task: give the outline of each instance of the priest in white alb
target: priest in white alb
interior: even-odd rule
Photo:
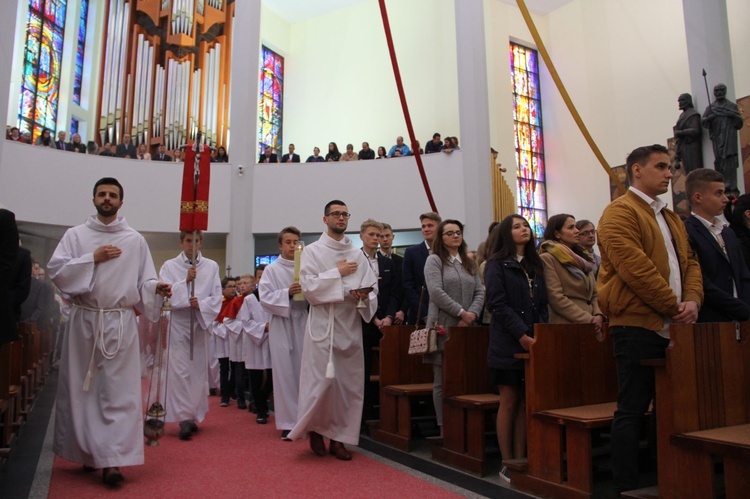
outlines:
[[[102,178],[95,184],[93,201],[98,214],[87,219],[85,223],[67,230],[47,266],[50,277],[59,289],[71,299],[72,307],[64,336],[56,402],[54,452],[64,459],[82,464],[88,472],[102,467],[104,484],[113,485],[124,479],[118,467],[144,464],[143,414],[140,375],[140,353],[136,309],[152,322],[158,320],[162,300],[155,295],[170,296],[170,285],[158,281],[149,249],[145,239],[117,214],[123,203],[123,188],[115,178]]]
[[[277,260],[266,267],[259,284],[260,301],[265,311],[271,315],[268,339],[271,353],[276,428],[282,431],[281,440],[288,440],[288,435],[296,423],[304,335],[308,314],[308,304],[301,293],[301,284],[295,282],[295,253],[300,254],[299,248],[301,233],[295,226],[282,229],[278,237],[281,254]],[[301,299],[295,299],[296,294]]]
[[[343,444],[358,445],[364,392],[364,366],[361,319],[370,322],[377,308],[377,278],[363,253],[345,234],[350,214],[344,202],[335,199],[325,206],[323,220],[327,228],[318,241],[308,245],[302,253],[300,276],[300,283],[305,297],[311,305],[305,335],[301,371],[297,422],[289,435],[290,439],[310,438],[310,447],[316,455],[323,456],[327,453],[323,436],[330,438],[329,453],[341,460],[351,460],[351,455]]]
[[[197,422],[202,422],[208,410],[208,347],[210,329],[221,308],[222,293],[218,264],[200,254],[203,236],[202,231],[184,232],[180,233],[180,246],[183,251],[176,257],[165,262],[160,271],[160,279],[172,285],[171,316],[168,339],[169,355],[166,397],[166,422],[179,422],[179,439],[189,440],[193,432],[197,431]],[[193,332],[191,360],[191,315]]]

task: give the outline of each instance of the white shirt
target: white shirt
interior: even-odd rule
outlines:
[[[629,189],[650,205],[654,212],[656,220],[660,228],[668,255],[670,273],[668,281],[677,298],[678,303],[682,301],[681,293],[682,289],[681,275],[678,256],[675,249],[671,232],[662,211],[668,204],[658,197],[654,199],[636,188],[631,186]],[[671,322],[671,317],[665,315],[663,329],[657,333],[666,338],[669,338],[669,325]]]

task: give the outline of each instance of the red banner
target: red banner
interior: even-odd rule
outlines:
[[[186,147],[183,175],[182,193],[180,211],[180,231],[191,232],[195,230],[208,230],[208,211],[210,176],[210,149],[204,145],[198,145],[200,152],[198,175],[197,180],[195,173],[195,161],[197,153],[191,144]]]

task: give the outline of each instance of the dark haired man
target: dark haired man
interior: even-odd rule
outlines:
[[[187,232],[182,231],[180,235],[181,254],[165,262],[159,273],[161,280],[172,285],[169,363],[169,386],[166,395],[166,422],[179,422],[179,439],[188,440],[197,429],[196,422],[202,422],[208,410],[208,369],[207,344],[210,327],[220,310],[222,295],[218,264],[202,255],[200,251],[203,239],[203,231]]]
[[[212,334],[213,350],[219,362],[219,381],[221,401],[220,402],[220,407],[228,407],[231,396],[235,393],[234,382],[234,376],[230,374],[229,345],[229,339],[227,335],[227,330],[223,322],[228,312],[232,302],[237,296],[237,279],[229,276],[221,280],[222,290],[222,301],[220,311],[212,325]]]
[[[409,309],[407,318],[408,324],[416,324],[423,323],[426,316],[429,303],[429,294],[426,290],[424,276],[424,268],[437,227],[443,219],[435,212],[430,212],[420,215],[421,228],[424,241],[405,250],[402,273],[404,293],[409,302]]]
[[[297,410],[304,335],[308,314],[308,302],[300,295],[298,300],[293,297],[301,292],[301,285],[294,280],[295,262],[295,254],[300,244],[301,233],[297,228],[289,226],[281,230],[278,237],[280,256],[276,261],[266,267],[258,287],[261,305],[267,313],[271,314],[269,330],[269,342],[272,366],[276,428],[282,432],[281,436],[282,440],[288,440],[288,434],[297,422]]]
[[[441,135],[438,133],[434,133],[432,139],[426,143],[425,150],[425,154],[435,153],[440,152],[443,144],[441,140]]]
[[[171,296],[171,286],[158,281],[149,249],[145,239],[128,225],[118,212],[123,202],[123,188],[115,178],[102,178],[95,184],[93,202],[98,213],[65,233],[48,264],[50,277],[60,290],[71,298],[72,308],[65,333],[57,393],[54,452],[65,459],[83,464],[85,468],[103,468],[103,481],[110,486],[124,480],[119,467],[144,463],[140,369],[140,354],[135,310],[141,311],[142,317],[153,322],[158,320],[161,301],[156,295]]]
[[[283,155],[281,162],[284,163],[300,163],[300,156],[294,152],[295,150],[295,145],[291,143],[288,147],[288,153]]]
[[[641,365],[641,360],[664,357],[669,341],[669,323],[696,323],[703,295],[700,267],[689,244],[684,224],[659,196],[667,192],[672,176],[668,151],[663,145],[638,147],[628,155],[626,166],[630,189],[605,209],[598,226],[599,245],[602,259],[598,281],[599,302],[602,312],[609,317],[618,377],[618,400],[612,428],[612,454],[614,486],[617,492],[635,489],[638,484],[638,448],[640,431],[655,390],[653,368]]]
[[[685,222],[691,245],[700,261],[703,280],[704,302],[699,313],[698,322],[720,322],[743,321],[750,319],[750,273],[745,264],[741,246],[734,232],[723,221],[720,217],[728,200],[725,194],[724,178],[722,174],[712,169],[699,169],[690,173],[686,180],[686,191],[691,208],[691,215]]]
[[[316,455],[325,456],[326,450],[323,436],[330,438],[329,453],[341,460],[351,460],[351,455],[343,444],[358,445],[363,402],[364,374],[361,319],[370,322],[377,308],[377,279],[365,256],[345,234],[350,216],[347,206],[342,201],[334,200],[325,205],[323,220],[326,230],[317,241],[307,246],[301,255],[300,282],[304,295],[310,303],[310,311],[303,349],[297,423],[288,436],[292,439],[310,438],[310,447]],[[371,292],[363,291],[372,286]]]

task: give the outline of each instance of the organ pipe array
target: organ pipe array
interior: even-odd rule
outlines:
[[[229,65],[234,5],[220,0],[108,0],[107,25],[102,67],[99,106],[99,139],[101,143],[121,143],[123,134],[129,133],[136,145],[145,144],[150,147],[163,143],[169,151],[181,147],[198,138],[212,146],[227,145],[229,130]]]

